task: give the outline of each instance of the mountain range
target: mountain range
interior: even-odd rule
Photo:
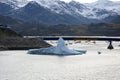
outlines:
[[[73,0],[71,2],[67,3],[63,1],[57,0],[34,0],[30,1],[26,0],[0,0],[0,24],[4,25],[2,26],[11,29],[19,34],[26,36],[52,36],[50,35],[57,36],[120,36],[120,32],[119,34],[120,28],[120,1],[114,2],[107,0],[99,0],[95,2],[91,3],[87,3],[83,4],[75,1]]]
[[[115,16],[120,16],[120,1],[116,2],[114,2],[107,0],[99,0],[93,3],[88,3],[84,4],[77,2],[73,0],[71,2],[67,3],[63,1],[57,0],[35,0],[31,1],[25,0],[0,0],[0,15],[3,16],[7,16],[12,17],[12,18],[21,20],[25,22],[35,23],[44,24],[53,25],[60,24],[77,25],[81,24],[96,23],[105,22],[107,23],[112,21],[116,18],[118,18]]]

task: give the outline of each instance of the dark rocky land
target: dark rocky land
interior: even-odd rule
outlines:
[[[30,38],[24,38],[19,34],[18,34],[15,32],[7,28],[2,28],[1,26],[0,31],[0,50],[23,50],[32,49],[36,48],[49,47],[50,45],[42,40],[38,39]]]

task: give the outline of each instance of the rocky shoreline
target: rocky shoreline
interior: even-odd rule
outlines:
[[[44,48],[52,46],[51,45],[40,39],[32,38],[25,38],[15,37],[11,37],[9,38],[1,38],[0,41],[0,50],[25,50],[39,48]]]

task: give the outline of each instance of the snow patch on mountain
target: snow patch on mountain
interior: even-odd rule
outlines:
[[[94,19],[103,19],[109,16],[120,15],[120,1],[116,2],[111,1],[107,0],[98,0],[98,1],[91,3],[87,4],[83,4],[85,5],[90,9],[86,11],[84,11],[82,15],[85,17],[91,18]]]
[[[109,16],[120,15],[120,2],[114,2],[107,0],[99,0],[93,3],[90,3],[86,5],[80,3],[75,1],[74,0],[68,3],[58,0],[51,0],[53,1],[49,0],[34,0],[36,1],[43,6],[48,8],[52,11],[59,14],[67,14],[72,15],[78,17],[76,16],[81,16],[81,15],[88,18],[93,19],[103,19]]]
[[[107,0],[98,0],[97,2],[86,4],[85,5],[92,9],[96,8],[101,9],[105,9],[111,11],[109,10],[114,11],[118,13],[119,10],[120,12],[120,1],[115,2]]]
[[[11,5],[13,8],[17,9],[26,5],[29,1],[25,0],[0,0],[0,2]]]
[[[36,2],[43,7],[47,8],[53,12],[53,13],[62,14],[66,14],[71,15],[75,17],[83,16],[84,17],[92,19],[103,19],[109,16],[120,15],[120,1],[115,2],[107,0],[99,0],[95,2],[86,4],[82,4],[73,0],[70,2],[66,2],[59,0],[0,0],[0,2],[5,3],[10,5],[14,8],[17,9],[23,7],[29,3],[31,1]]]

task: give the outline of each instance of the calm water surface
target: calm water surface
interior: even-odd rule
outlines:
[[[91,50],[93,51],[88,51],[87,54],[82,55],[66,56],[57,56],[39,55],[31,55],[27,54],[27,51],[1,51],[0,54],[0,80],[119,80],[120,78],[120,55],[118,51],[119,50],[108,51],[110,50],[106,50],[102,53],[106,53],[104,54],[99,55],[95,52],[97,51]],[[117,54],[112,54],[115,53]]]

